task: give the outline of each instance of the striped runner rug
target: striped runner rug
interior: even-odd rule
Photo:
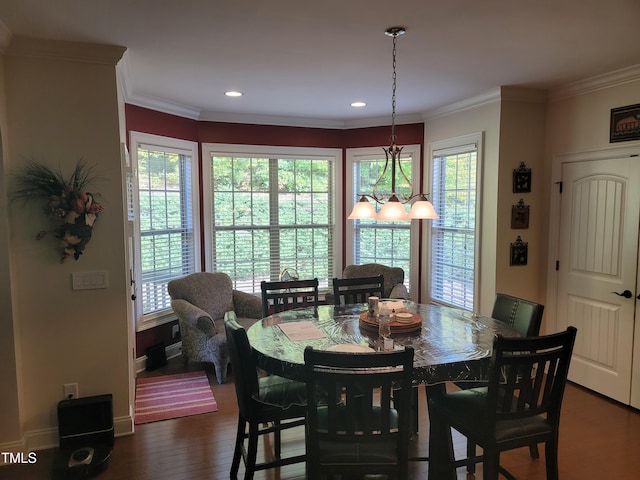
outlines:
[[[217,411],[217,404],[210,387],[205,371],[146,378],[137,379],[134,420],[134,424],[140,424],[187,416]]]

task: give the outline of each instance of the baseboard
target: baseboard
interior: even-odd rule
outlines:
[[[54,428],[50,428],[26,432],[23,438],[19,441],[5,443],[0,445],[0,452],[28,452],[58,447],[58,431],[57,426]],[[114,418],[114,434],[116,437],[134,434],[134,426],[133,415],[132,411],[129,415],[121,417]],[[181,355],[182,351],[182,342],[178,342],[166,347],[166,354],[168,359]],[[146,364],[146,355],[136,359],[136,372],[144,371]]]
[[[21,452],[25,453],[54,448],[59,447],[59,438],[57,427],[31,431],[26,433],[21,441],[11,442],[0,444],[0,452],[8,452],[17,453]],[[114,418],[114,435],[117,437],[129,435],[134,433],[134,423],[132,414],[126,416]],[[4,464],[0,461],[0,465]]]
[[[25,433],[22,439],[16,441],[0,443],[0,452],[10,452],[15,453],[35,451],[58,447],[59,439],[57,426],[54,428],[49,428],[30,431]],[[134,429],[133,412],[130,415],[114,418],[114,434],[116,437],[134,434]],[[182,348],[181,341],[166,347],[166,351],[167,359],[173,358],[182,354]],[[146,365],[146,355],[136,359],[136,372],[140,372],[144,370]],[[0,457],[0,465],[1,467],[4,463]]]
[[[165,347],[165,350],[167,359],[175,358],[182,354],[182,346],[181,342],[178,342]],[[140,372],[145,370],[146,366],[146,354],[141,357],[136,357],[136,373]]]

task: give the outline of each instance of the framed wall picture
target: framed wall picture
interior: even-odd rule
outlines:
[[[510,266],[522,266],[527,265],[528,259],[528,243],[522,240],[521,236],[518,236],[515,242],[510,243]]]
[[[525,163],[521,161],[519,168],[513,170],[513,193],[526,193],[531,192],[531,168],[526,167]]]
[[[640,104],[611,109],[610,130],[610,143],[626,141],[640,140]]]
[[[520,199],[519,203],[512,205],[511,220],[511,229],[529,229],[529,217],[530,207],[524,203],[524,199]]]

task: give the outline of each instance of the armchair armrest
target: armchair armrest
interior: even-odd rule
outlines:
[[[262,303],[261,298],[251,294],[237,290],[233,290],[233,302],[235,311],[237,316],[243,318],[254,318],[258,319],[262,318]]]
[[[408,291],[405,285],[401,283],[400,283],[396,285],[395,285],[391,291],[390,294],[390,298],[395,299],[409,299],[409,296]]]
[[[178,317],[180,322],[183,322],[193,328],[196,328],[210,337],[216,335],[216,330],[214,322],[210,315],[200,308],[183,299],[176,299],[171,302],[172,309]]]

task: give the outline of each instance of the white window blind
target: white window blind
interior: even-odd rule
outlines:
[[[196,265],[199,260],[196,255],[196,228],[194,214],[193,196],[197,193],[197,185],[193,185],[194,177],[192,152],[166,146],[138,143],[136,153],[138,186],[137,190],[139,209],[139,244],[140,294],[143,314],[148,315],[170,309],[170,298],[167,291],[167,284],[171,279],[181,277],[196,271]]]
[[[475,251],[476,237],[476,184],[478,157],[477,144],[469,144],[433,151],[432,156],[433,169],[432,202],[440,218],[432,221],[431,234],[430,297],[440,302],[470,310],[474,309],[475,273],[476,255]]]
[[[285,269],[298,275],[301,279],[318,278],[321,287],[327,287],[334,270],[334,160],[321,158],[287,158],[254,154],[231,155],[212,152],[210,157],[211,169],[211,247],[212,269],[227,273],[232,279],[234,288],[251,293],[259,293],[261,280],[271,281],[278,280]]]

